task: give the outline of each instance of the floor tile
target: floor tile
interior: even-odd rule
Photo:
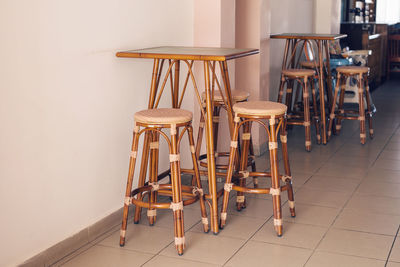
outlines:
[[[234,255],[225,266],[241,266],[260,266],[288,267],[294,267],[303,266],[311,254],[312,250],[284,246],[254,241],[250,241]]]
[[[350,197],[352,197],[350,193],[317,190],[306,188],[300,188],[295,195],[295,201],[298,203],[310,204],[319,206],[323,206],[337,208],[342,208]]]
[[[361,212],[374,213],[383,214],[400,215],[400,199],[396,198],[381,197],[373,196],[364,196],[355,194],[349,201],[346,206],[344,210],[363,211]]]
[[[152,259],[142,266],[147,267],[156,267],[160,266],[167,267],[188,267],[186,266],[195,267],[206,267],[210,266],[211,267],[215,266],[216,267],[221,265],[214,265],[209,263],[205,263],[193,261],[186,260],[179,258],[168,257],[160,255],[158,255]]]
[[[121,267],[125,266],[129,267],[134,266],[140,266],[151,258],[153,255],[134,251],[126,250],[119,248],[106,247],[97,245],[88,250],[77,257],[64,264],[63,266],[68,267],[68,266],[75,267],[91,267],[89,266],[98,267],[121,266]]]
[[[318,251],[322,251],[362,257],[365,257],[382,260],[386,260],[388,253],[393,241],[393,237],[381,235],[366,233],[344,230],[334,229],[330,229],[322,241],[319,245],[317,249]]]
[[[216,236],[210,233],[209,234],[190,232],[185,235],[186,243],[186,247],[183,255],[179,257],[176,250],[174,244],[172,244],[162,251],[161,251],[160,255],[171,257],[177,257],[183,259],[203,262],[222,265],[244,244],[245,240],[231,238],[220,236]]]
[[[298,247],[310,249],[314,249],[318,244],[328,229],[327,227],[323,227],[312,225],[303,224],[297,223],[283,222],[283,235],[280,237],[278,237],[275,231],[273,224],[273,220],[271,219],[253,236],[252,240],[257,241],[272,243],[281,245],[285,245]]]
[[[400,239],[398,236],[396,239],[393,247],[391,253],[389,260],[395,262],[399,262],[400,264]]]
[[[360,182],[358,180],[347,178],[341,178],[329,176],[321,175],[316,174],[318,175],[313,175],[303,186],[303,188],[307,188],[319,190],[324,190],[344,192],[351,193],[356,189]]]
[[[389,159],[383,158],[378,158],[374,165],[372,166],[375,168],[385,169],[397,171],[400,171],[400,160]]]
[[[219,232],[218,236],[222,236],[235,238],[248,240],[265,222],[265,219],[255,218],[244,216],[240,216],[229,214],[227,217],[227,222],[224,228]],[[198,223],[194,228],[189,231],[200,233],[203,232],[202,224]]]
[[[400,223],[400,216],[381,214],[363,212],[351,210],[344,210],[339,216],[332,227],[336,228],[351,230],[356,231],[395,236]]]
[[[234,198],[229,201],[228,208],[228,213],[233,215],[242,216],[246,216],[256,218],[265,218],[263,219],[269,218],[272,214],[273,210],[272,201],[267,199],[255,198],[247,197],[246,200],[247,206],[246,208],[241,210],[242,211],[237,211],[236,206],[236,198]]]
[[[373,168],[369,170],[365,179],[363,180],[374,180],[378,182],[393,183],[400,183],[400,171],[384,170],[386,169],[384,169]]]
[[[126,233],[126,239],[124,249],[128,250],[132,250],[155,254],[157,253],[174,241],[174,233],[172,230],[156,226],[145,226],[137,224],[129,224]],[[119,239],[120,233],[118,231],[113,234],[99,243],[100,245],[112,247],[119,248]]]
[[[375,181],[365,180],[367,181],[363,181],[357,189],[355,193],[357,194],[364,195],[376,196],[389,197],[400,198],[400,184],[386,183]]]
[[[168,209],[158,209],[157,212],[156,223],[153,225],[160,227],[164,228],[164,227],[169,229],[173,231],[174,227],[173,213],[172,210]],[[200,209],[190,209],[185,207],[184,210],[184,220],[185,232],[196,224],[201,220],[201,216]],[[143,214],[141,219],[139,223],[142,225],[149,226],[149,225],[146,213],[144,214]],[[196,203],[192,205],[195,205],[199,203]]]
[[[337,208],[325,207],[296,203],[295,205],[296,213],[296,217],[292,218],[289,209],[288,204],[285,204],[282,208],[283,216],[283,220],[294,223],[298,223],[314,225],[321,226],[329,227],[333,222],[341,210]]]
[[[393,262],[389,261],[385,267],[400,267],[400,262]]]
[[[348,166],[358,168],[365,168],[371,166],[375,160],[375,158],[364,157],[348,156],[339,156],[335,157],[332,157],[328,162],[337,166]]]
[[[326,252],[316,251],[311,257],[305,266],[308,267],[339,267],[337,266],[344,267],[385,267],[385,261],[378,260],[346,255],[331,253]]]
[[[385,159],[396,160],[400,160],[400,150],[383,150],[379,157],[380,160],[380,158]]]
[[[386,145],[385,150],[392,151],[399,151],[400,149],[400,141],[398,140],[390,140],[392,141],[388,142],[387,147]]]
[[[348,178],[357,179],[361,180],[366,174],[368,169],[366,168],[355,167],[347,166],[338,166],[337,164],[331,163],[327,163],[327,164],[323,166],[319,169],[317,173],[320,175],[329,176],[334,176],[340,178]]]

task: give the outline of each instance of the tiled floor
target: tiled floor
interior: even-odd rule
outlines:
[[[156,226],[148,227],[146,220],[137,225],[130,223],[128,227],[126,247],[122,248],[118,246],[119,237],[118,228],[104,236],[96,242],[81,249],[74,254],[60,261],[57,265],[70,266],[317,266],[377,266],[400,267],[400,238],[398,238],[400,221],[400,80],[388,82],[373,93],[373,99],[378,111],[374,118],[375,137],[364,145],[359,144],[358,121],[345,121],[340,135],[335,137],[326,145],[314,145],[311,154],[304,150],[304,134],[302,128],[296,127],[289,132],[290,159],[293,172],[297,217],[291,219],[287,204],[283,205],[284,227],[283,237],[277,237],[273,229],[271,200],[269,196],[248,196],[248,208],[238,213],[231,204],[227,224],[219,235],[201,233],[200,214],[198,205],[185,207],[186,250],[183,256],[178,256],[173,245],[173,228],[171,212],[160,210]],[[257,159],[258,169],[267,168],[266,155]]]

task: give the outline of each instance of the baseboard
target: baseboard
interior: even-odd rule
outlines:
[[[121,208],[97,222],[90,226],[84,229],[72,236],[62,241],[29,259],[18,266],[25,267],[50,266],[56,263],[65,257],[73,253],[84,246],[95,240],[102,235],[106,233],[120,224],[122,220],[123,208]],[[131,205],[130,210],[130,215],[133,210]]]

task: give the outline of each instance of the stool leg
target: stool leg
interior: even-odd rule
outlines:
[[[233,172],[235,168],[236,155],[237,151],[238,143],[237,139],[238,139],[239,124],[240,120],[238,117],[235,117],[234,129],[231,142],[230,149],[230,153],[228,166],[225,185],[224,186],[224,190],[222,206],[220,218],[220,227],[221,229],[225,226],[226,222],[228,205],[229,201],[229,194],[232,189],[233,183],[232,185],[232,180]]]
[[[135,169],[135,165],[137,156],[138,145],[139,135],[139,128],[135,125],[134,129],[131,153],[129,165],[129,169],[127,181],[125,198],[123,212],[123,217],[122,224],[120,232],[120,246],[124,246],[125,244],[125,237],[126,233],[128,216],[132,186],[133,178]]]
[[[283,95],[284,91],[285,79],[283,74],[281,74],[281,79],[279,91],[278,96],[277,102],[280,103],[282,103]]]
[[[307,151],[311,151],[311,129],[310,116],[309,101],[308,84],[308,80],[305,76],[303,83],[304,82],[301,86],[303,87],[303,96],[304,116],[305,136],[306,141],[305,142],[305,146]]]
[[[150,133],[146,131],[145,135],[144,140],[142,157],[139,176],[138,187],[142,187],[144,186],[147,172],[148,161],[149,155]],[[136,206],[135,208],[134,223],[138,224],[141,217],[141,207]],[[137,197],[141,201],[143,197],[143,194],[138,192]]]
[[[159,135],[158,133],[154,131],[151,135],[150,152],[150,170],[149,183],[153,183],[153,184],[158,182],[158,173],[159,143]],[[156,221],[156,214],[157,210],[153,208],[149,208],[147,212],[148,219],[150,227],[151,226],[153,226]],[[157,191],[153,190],[150,192],[149,199],[149,203],[156,203],[157,201]],[[150,207],[153,205],[149,205]]]
[[[194,175],[195,180],[197,188],[200,189],[200,196],[199,194],[200,202],[201,214],[203,226],[203,230],[207,233],[209,231],[209,227],[206,208],[205,203],[204,194],[203,192],[201,183],[200,178],[199,168],[195,152],[193,133],[193,129],[191,125],[188,128],[188,135],[191,153],[193,165]]]
[[[371,99],[369,90],[368,79],[367,75],[366,74],[364,78],[365,90],[365,94],[367,105],[368,115],[369,131],[369,135],[371,139],[373,138],[373,134],[374,132],[372,122],[372,116],[371,103]]]
[[[366,140],[365,118],[364,100],[363,97],[363,79],[361,74],[359,74],[358,81],[359,102],[359,110],[360,130],[360,140],[361,144],[365,144]]]
[[[336,124],[335,131],[336,129],[336,134],[339,135],[342,127],[342,122],[343,120],[341,116],[344,116],[344,102],[346,86],[346,77],[345,75],[342,79],[340,87],[340,91],[338,108],[339,116],[337,116]]]
[[[257,171],[255,161],[254,148],[251,136],[250,138],[249,152],[249,156],[250,156],[252,161],[251,164],[251,168],[252,172],[256,172]],[[258,188],[258,179],[255,175],[253,178],[253,184],[254,188]]]
[[[181,185],[180,163],[177,143],[177,132],[176,125],[171,125],[171,134],[170,155],[170,159],[172,190],[172,200],[171,207],[173,211],[174,221],[175,245],[179,255],[183,254],[185,244],[184,235],[184,226],[183,207]]]
[[[218,139],[218,135],[219,121],[220,111],[221,107],[218,106],[214,106],[213,122],[214,140],[214,151],[218,151],[217,149]]]
[[[332,132],[333,120],[334,122],[335,114],[336,101],[339,91],[340,83],[341,79],[341,75],[342,74],[338,73],[337,78],[337,80],[335,88],[334,97],[332,102],[332,106],[331,108],[329,124],[328,129],[328,140],[330,139]]]
[[[202,112],[201,112],[199,125],[198,132],[196,145],[195,154],[196,152],[196,157],[198,160],[200,156],[200,152],[203,138],[204,127],[205,123],[204,117]],[[192,182],[192,186],[196,185],[195,177],[193,175]]]
[[[288,155],[287,140],[286,122],[286,118],[283,118],[283,119],[280,138],[281,139],[282,147],[283,161],[285,173],[282,180],[286,183],[287,188],[288,200],[291,216],[294,217],[296,216],[294,202],[294,197],[292,185],[292,180],[290,167]]]
[[[286,82],[287,86],[286,93],[286,100],[285,104],[286,104],[288,108],[287,112],[290,113],[291,113],[292,109],[292,101],[293,103],[292,96],[293,94],[294,82],[291,80],[287,81]]]
[[[269,143],[270,159],[271,177],[271,181],[272,189],[278,190],[279,194],[273,194],[272,197],[273,205],[274,223],[274,227],[276,231],[278,236],[282,236],[282,220],[281,203],[280,190],[279,177],[278,158],[277,154],[278,148],[276,123],[275,119],[270,119],[270,130],[268,134],[269,136]]]
[[[313,106],[314,119],[316,131],[317,141],[318,144],[321,144],[321,140],[320,129],[318,111],[318,107],[316,97],[316,92],[315,88],[314,77],[311,77],[311,82],[310,82],[312,90]]]
[[[239,186],[244,187],[246,186],[247,175],[246,174],[248,159],[249,148],[250,138],[250,131],[251,123],[246,121],[243,125],[242,144],[241,149],[242,147],[241,155],[240,166],[239,170],[243,177],[239,178]],[[243,192],[238,191],[237,194],[237,198],[236,202],[237,210],[240,211],[246,207],[245,197]]]

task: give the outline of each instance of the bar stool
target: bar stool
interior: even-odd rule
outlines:
[[[360,120],[360,140],[361,144],[365,144],[366,140],[365,114],[368,118],[369,128],[369,135],[372,140],[373,136],[372,115],[371,108],[371,100],[369,90],[368,79],[369,67],[351,66],[341,66],[336,69],[337,73],[337,83],[335,87],[334,104],[340,91],[338,107],[338,111],[335,113],[335,104],[331,107],[330,119],[328,131],[328,140],[332,134],[333,120],[337,117],[336,128],[337,135],[339,134],[341,129],[341,124],[343,119],[356,120]],[[346,80],[351,77],[357,78],[358,88],[358,105],[360,107],[356,110],[344,109],[345,86]],[[365,112],[364,101],[364,96],[367,104],[367,112]]]
[[[127,226],[128,213],[130,204],[136,205],[136,209],[134,222],[138,223],[140,216],[140,211],[142,207],[148,209],[147,214],[149,218],[150,222],[154,222],[156,217],[156,209],[172,209],[174,218],[175,244],[179,255],[182,255],[185,244],[184,233],[183,206],[188,205],[200,200],[201,213],[204,231],[208,232],[208,223],[203,192],[201,186],[198,165],[195,154],[193,131],[191,124],[192,117],[192,113],[181,109],[163,108],[161,109],[150,109],[137,112],[134,116],[135,121],[132,146],[123,212],[123,218],[120,235],[120,246],[124,246]],[[181,184],[180,161],[179,145],[185,132],[188,134],[196,186],[185,186]],[[134,174],[138,148],[139,138],[142,133],[146,133],[144,144],[144,153],[146,153],[146,147],[150,148],[150,153],[151,157],[150,162],[151,169],[149,181],[146,185],[144,176],[140,175],[138,184],[138,188],[132,191],[132,185]],[[160,135],[164,137],[169,147],[169,156],[171,175],[171,184],[159,184],[157,180],[159,139]],[[157,203],[157,194],[172,196],[172,203]],[[170,138],[161,130],[164,129],[170,129]],[[148,198],[148,202],[143,201],[143,197],[147,194]],[[179,128],[183,128],[182,132],[179,135]]]
[[[220,114],[221,108],[225,109],[226,107],[222,96],[219,90],[215,90],[213,96],[213,101],[214,109],[213,118],[214,140],[214,151],[217,151],[218,137],[218,131],[220,119]],[[205,154],[200,155],[200,151],[203,139],[204,125],[205,120],[203,114],[201,113],[196,146],[196,154],[202,167],[207,167],[207,162],[201,160],[207,159],[207,155]],[[250,94],[243,90],[232,90],[231,95],[233,100],[233,104],[245,101],[247,101]],[[251,144],[249,148],[250,157],[248,165],[251,166],[253,171],[256,171],[254,151],[250,135],[241,137],[243,138],[247,138]],[[226,170],[229,166],[226,164],[217,163],[215,167],[219,170]],[[216,152],[215,155],[216,158],[221,157],[229,157],[229,152]],[[205,91],[201,95],[203,103],[205,103]],[[255,188],[258,184],[256,177],[253,181]]]
[[[317,138],[317,142],[320,143],[321,141],[319,125],[319,119],[318,114],[315,88],[313,80],[314,80],[315,71],[310,69],[288,69],[282,70],[281,77],[282,82],[279,89],[278,102],[282,103],[283,94],[285,84],[287,84],[286,91],[286,102],[285,102],[288,107],[288,116],[287,125],[301,125],[305,127],[305,146],[307,151],[311,151],[311,126],[310,113],[309,90],[308,88],[310,84],[312,94],[312,98],[314,115],[313,119],[315,124]],[[303,107],[303,111],[301,112],[292,111],[292,100],[293,86],[295,80],[300,84],[302,91],[303,99],[302,103]]]
[[[274,226],[278,236],[282,236],[281,191],[287,191],[291,216],[295,217],[294,197],[291,180],[292,180],[289,163],[287,148],[286,117],[287,106],[283,104],[267,101],[250,101],[235,104],[233,108],[235,115],[234,123],[235,121],[233,136],[231,142],[229,164],[224,191],[220,225],[221,229],[225,226],[227,217],[227,211],[230,191],[234,190],[245,193],[268,194],[272,195],[274,219]],[[270,173],[239,171],[241,177],[253,176],[266,177],[271,177],[271,188],[251,188],[244,186],[232,184],[233,173],[235,168],[235,160],[238,144],[238,135],[240,127],[244,127],[243,132],[249,132],[252,122],[257,122],[266,130],[268,137],[270,156]],[[280,176],[278,165],[278,146],[277,137],[280,129],[281,131],[280,137],[281,141],[285,174]],[[247,153],[242,153],[240,164],[242,171],[246,161]],[[284,181],[285,185],[280,186],[280,180]],[[269,121],[269,123],[264,122],[263,120]]]

